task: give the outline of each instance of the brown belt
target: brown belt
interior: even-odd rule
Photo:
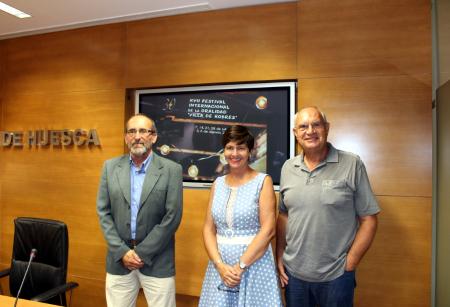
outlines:
[[[131,240],[129,240],[130,247],[135,248],[137,245],[137,241],[133,239]]]

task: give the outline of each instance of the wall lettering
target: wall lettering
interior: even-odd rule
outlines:
[[[72,130],[68,129],[63,129],[61,130],[32,130],[24,132],[22,131],[0,131],[0,146],[5,147],[20,147],[27,146],[31,147],[60,146],[68,146],[72,145],[79,146],[101,146],[100,140],[96,129],[91,129],[87,130],[83,129],[76,129]]]

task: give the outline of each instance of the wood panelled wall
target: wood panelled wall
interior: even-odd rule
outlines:
[[[404,0],[391,3],[363,0],[305,0],[296,2],[190,14],[86,28],[0,41],[0,98],[2,114],[0,126],[3,130],[17,130],[79,128],[97,128],[101,139],[102,148],[0,148],[0,264],[5,268],[10,260],[14,217],[26,215],[66,220],[70,233],[69,278],[81,284],[74,294],[73,307],[104,306],[104,259],[106,247],[95,214],[95,199],[102,161],[123,152],[123,125],[125,118],[125,96],[127,88],[151,87],[264,80],[299,79],[298,107],[312,104],[320,106],[326,111],[331,122],[330,140],[340,148],[358,153],[366,163],[373,187],[382,208],[377,239],[358,270],[357,306],[428,306],[430,299],[431,217],[431,56],[429,2],[422,0]],[[195,306],[207,260],[201,237],[201,229],[207,204],[208,191],[185,189],[184,194],[184,214],[181,227],[177,234],[177,292],[184,295],[179,298],[180,306]]]

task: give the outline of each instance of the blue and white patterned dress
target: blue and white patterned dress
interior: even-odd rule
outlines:
[[[223,244],[218,240],[218,249],[224,263],[231,265],[238,263],[241,256],[249,245],[240,243],[240,238],[245,238],[256,235],[260,231],[259,210],[259,197],[266,174],[259,173],[250,181],[236,188],[229,187],[225,182],[225,175],[216,179],[215,190],[212,206],[212,215],[217,231],[217,237],[238,239],[239,244]],[[264,255],[255,262],[243,273],[240,285],[235,288],[229,288],[224,285],[213,263],[209,261],[203,283],[199,306],[206,307],[282,307],[280,292],[271,245],[270,244]]]

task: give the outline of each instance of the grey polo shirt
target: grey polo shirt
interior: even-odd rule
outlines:
[[[284,264],[289,273],[300,279],[313,282],[329,281],[337,278],[344,273],[347,253],[352,244],[359,225],[358,216],[365,216],[377,214],[380,210],[370,185],[364,164],[358,156],[351,153],[338,150],[328,143],[329,149],[327,157],[311,172],[305,164],[303,154],[286,161],[281,172],[279,211],[289,214],[286,232],[287,245],[283,257]]]

